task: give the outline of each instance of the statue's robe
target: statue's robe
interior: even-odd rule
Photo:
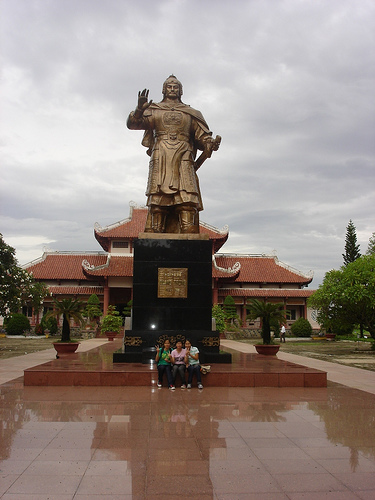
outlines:
[[[141,118],[137,118],[133,111],[129,116],[127,123],[128,129],[145,130],[142,142],[143,146],[147,147],[147,153],[150,157],[148,182],[146,192],[148,206],[155,205],[165,207],[188,203],[194,205],[198,211],[203,209],[198,179],[194,166],[197,150],[204,150],[205,143],[212,135],[201,113],[187,105],[179,102],[172,105],[161,102],[162,103],[153,103],[146,109]]]

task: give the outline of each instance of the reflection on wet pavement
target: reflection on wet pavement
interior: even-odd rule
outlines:
[[[1,439],[0,452],[0,494],[2,499],[77,499],[92,498],[151,499],[155,498],[244,499],[296,499],[302,498],[375,499],[375,396],[339,385],[330,384],[328,388],[207,388],[203,391],[155,389],[146,387],[24,387],[22,378],[0,386]]]

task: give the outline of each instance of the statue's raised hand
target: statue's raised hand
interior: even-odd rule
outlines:
[[[143,113],[152,103],[152,99],[149,103],[148,100],[149,90],[147,89],[142,90],[144,91],[139,91],[138,94],[138,109]]]

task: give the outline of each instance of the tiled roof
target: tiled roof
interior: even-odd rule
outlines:
[[[76,286],[52,286],[48,288],[52,295],[90,295],[94,294],[99,295],[104,295],[104,287],[88,286],[84,286],[80,287]]]
[[[96,227],[95,232],[97,234],[103,236],[107,238],[125,238],[138,237],[139,232],[144,232],[147,215],[147,208],[132,208],[131,212],[129,217],[104,228]]]
[[[43,254],[41,259],[30,263],[25,266],[28,272],[32,273],[32,274],[36,280],[87,280],[87,278],[83,272],[82,261],[86,259],[92,264],[96,266],[105,264],[107,260],[107,255],[103,253],[80,253],[58,252],[49,253],[47,252]]]
[[[92,253],[46,252],[39,260],[32,262],[24,267],[38,280],[86,280],[92,277],[108,276],[131,277],[133,273],[133,255],[115,256],[102,253]],[[230,279],[234,282],[251,283],[279,283],[299,285],[306,285],[312,281],[312,277],[306,276],[281,264],[276,257],[232,255],[216,255],[216,263],[219,268],[230,269],[229,273],[212,266],[213,278]],[[87,262],[93,269],[81,266],[83,261]],[[236,263],[240,263],[240,269],[236,268]]]
[[[108,276],[129,277],[133,277],[133,258],[130,254],[129,256],[109,256],[108,262],[107,260],[108,265],[102,266],[98,269],[91,269],[85,268],[84,271],[87,276]],[[89,264],[93,263],[89,260],[87,260]]]
[[[109,251],[110,244],[109,243],[111,239],[125,239],[138,238],[139,232],[144,232],[147,216],[147,207],[139,208],[131,207],[130,216],[127,218],[110,225],[103,228],[96,224],[95,226],[94,233],[95,237],[105,251]],[[213,241],[214,252],[218,251],[228,238],[228,227],[221,231],[216,228],[201,221],[200,226],[200,233],[209,235],[209,239]]]
[[[95,226],[94,233],[95,237],[105,251],[110,251],[110,243],[111,239],[121,239],[138,238],[139,233],[144,231],[147,215],[147,208],[135,208],[131,207],[129,217],[118,222],[103,228],[96,224]]]
[[[224,244],[227,240],[229,235],[229,229],[227,226],[220,230],[201,221],[200,226],[200,234],[208,234],[210,239],[213,244],[213,252],[215,253],[219,251],[219,250]]]
[[[312,295],[316,290],[300,289],[274,289],[260,288],[256,289],[236,288],[229,289],[219,288],[218,293],[219,297],[225,297],[229,295],[233,297],[239,296],[244,297],[257,297],[268,298],[272,297],[287,298],[306,298]]]
[[[241,267],[239,273],[235,279],[236,282],[255,283],[296,283],[306,285],[312,281],[312,276],[306,276],[296,270],[289,268],[278,261],[277,257],[269,256],[262,256],[224,255],[216,255],[217,266],[224,268],[232,268],[238,261]],[[216,270],[213,268],[213,277],[225,277],[220,274],[216,275]]]

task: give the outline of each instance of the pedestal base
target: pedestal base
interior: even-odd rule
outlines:
[[[218,332],[212,332],[212,245],[205,235],[163,235],[153,235],[148,238],[143,236],[134,242],[133,299],[132,330],[126,330],[124,340],[124,352],[114,354],[114,362],[137,362],[148,363],[155,358],[156,352],[155,345],[162,346],[165,340],[169,339],[173,347],[178,339],[184,342],[187,338],[200,350],[200,362],[228,362],[228,356],[220,357],[219,349],[220,343]]]

